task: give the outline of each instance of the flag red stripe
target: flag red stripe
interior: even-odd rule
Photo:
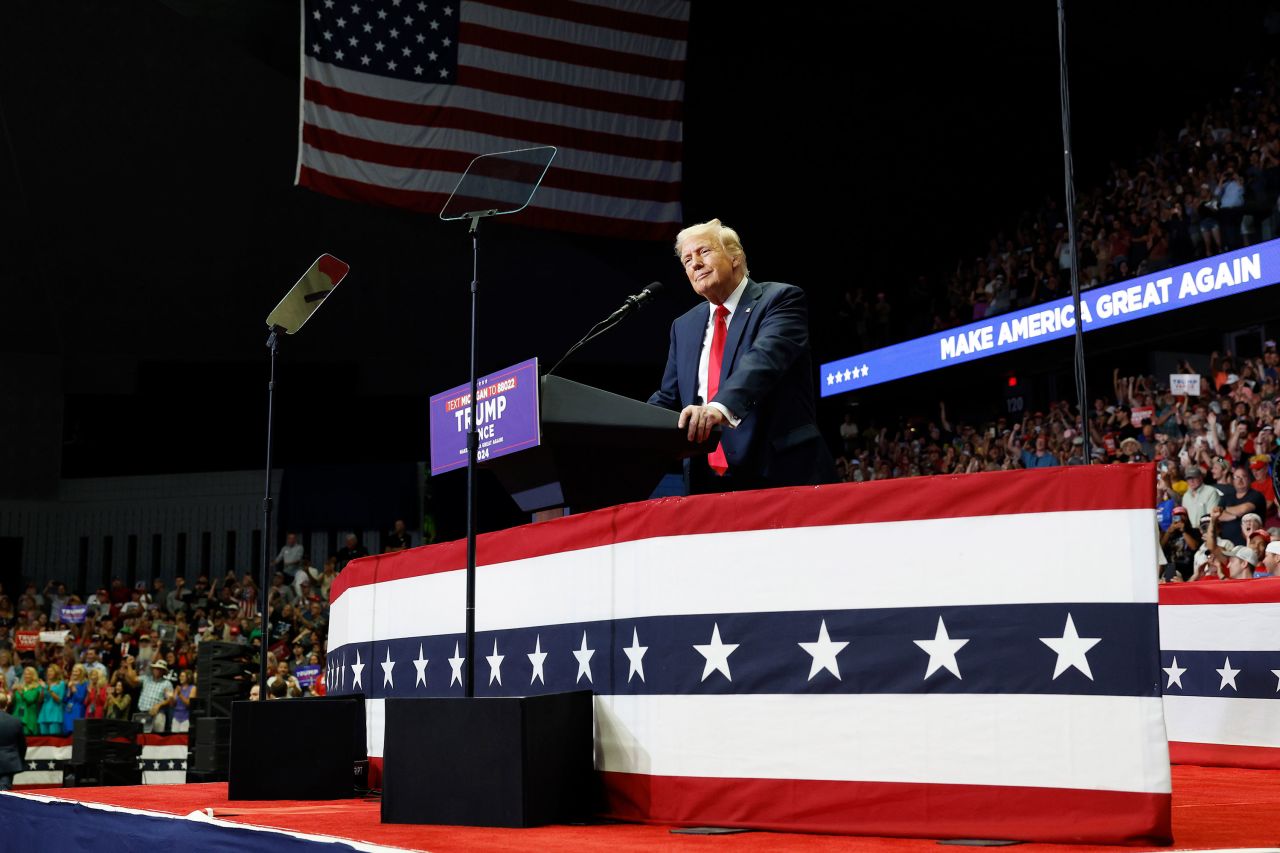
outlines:
[[[469,153],[410,147],[364,140],[308,124],[303,128],[303,141],[319,149],[365,161],[403,168],[463,173],[474,158]],[[548,170],[542,182],[543,186],[577,192],[590,193],[612,197],[677,203],[681,196],[679,184],[608,176],[560,168]]]
[[[666,824],[733,827],[822,833],[941,838],[973,837],[976,831],[989,838],[1041,842],[1111,844],[1168,844],[1172,839],[1170,794],[1005,786],[806,780],[679,777],[603,772],[606,802],[604,816],[623,820]]]
[[[644,56],[494,28],[464,21],[459,24],[459,44],[480,47],[579,66],[636,75],[654,79],[683,80],[685,67],[684,60],[667,60]]]
[[[1280,770],[1280,748],[1269,747],[1169,741],[1170,758],[1171,764],[1187,764],[1207,766],[1221,766],[1254,769]],[[1235,701],[1224,698],[1224,702]]]
[[[379,204],[413,210],[437,216],[448,198],[448,194],[393,189],[328,175],[304,165],[299,172],[298,185],[339,198],[358,202]],[[567,230],[607,237],[646,240],[667,240],[677,231],[680,223],[643,222],[544,209],[531,207],[521,211],[516,225]]]
[[[683,145],[679,142],[649,140],[569,127],[563,125],[512,118],[468,109],[410,104],[398,101],[355,94],[307,78],[304,84],[304,96],[306,100],[344,112],[373,119],[426,127],[446,128],[484,133],[508,138],[535,141],[539,144],[563,146],[581,150],[649,160],[681,161]]]
[[[1210,581],[1161,585],[1159,589],[1159,602],[1160,606],[1181,605],[1280,603],[1280,577],[1238,580]]]
[[[688,22],[684,21],[658,17],[562,0],[537,0],[536,9],[538,15],[557,18],[566,21],[673,40],[686,40],[688,35]],[[529,12],[530,4],[525,0],[483,0],[484,5],[520,12]]]
[[[499,94],[576,107],[586,106],[599,111],[664,121],[681,121],[683,113],[683,102],[635,95],[609,92],[570,84],[543,81],[472,66],[459,66],[456,84]]]
[[[659,499],[608,508],[543,524],[528,525],[482,535],[477,550],[478,566],[647,538],[659,531],[665,536],[898,521],[1043,512],[1121,509],[1150,509],[1154,504],[1154,471],[1152,465],[1119,465],[1111,466],[1078,466],[778,489],[731,494]],[[365,558],[350,563],[332,586],[332,601],[353,586],[461,569],[465,566],[465,542],[460,540],[390,555]]]

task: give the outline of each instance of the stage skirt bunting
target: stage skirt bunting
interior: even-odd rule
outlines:
[[[1151,466],[1108,466],[1031,470],[653,500],[485,535],[478,542],[476,696],[517,696],[587,688],[596,692],[596,764],[606,785],[607,816],[629,820],[826,832],[1103,843],[1160,842],[1170,838],[1170,776],[1161,694]],[[334,584],[326,683],[331,693],[364,693],[372,764],[381,764],[386,697],[462,696],[465,545],[448,543],[353,561]]]
[[[1162,680],[1166,721],[1172,762],[1179,763],[1280,770],[1280,578],[1231,581],[1209,581],[1161,586],[1159,598]]]
[[[26,738],[27,748],[25,755],[26,771],[15,775],[14,788],[30,789],[49,787],[62,787],[64,783],[64,770],[73,758],[72,737],[33,737]],[[186,781],[188,738],[186,734],[163,735],[155,734],[143,734],[138,737],[141,748],[138,763],[142,771],[142,784],[180,784]]]

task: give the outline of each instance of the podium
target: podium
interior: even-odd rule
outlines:
[[[719,439],[718,431],[700,445],[688,441],[686,432],[677,427],[679,413],[559,377],[546,375],[540,379],[540,444],[530,449],[482,462],[480,466],[492,470],[523,512],[530,513],[566,505],[578,513],[648,498],[673,461],[712,450]]]

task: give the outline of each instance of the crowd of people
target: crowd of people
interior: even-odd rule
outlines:
[[[1082,190],[1077,201],[1077,239],[1081,289],[1137,277],[1280,235],[1280,124],[1280,64],[1274,61],[1244,79],[1227,98],[1189,116],[1177,133],[1159,133],[1150,156],[1129,164],[1113,163],[1103,184]],[[1035,211],[1024,211],[1013,226],[990,237],[985,250],[961,261],[943,275],[921,275],[893,287],[894,299],[878,288],[851,288],[839,309],[852,351],[862,351],[1069,295],[1072,256],[1063,205],[1050,197]],[[891,301],[918,306],[911,312],[892,312]]]
[[[369,554],[353,535],[317,569],[308,558],[292,532],[274,560],[265,627],[258,608],[259,588],[252,574],[229,572],[221,578],[200,574],[193,583],[178,575],[170,589],[163,579],[136,582],[131,589],[119,578],[89,594],[52,579],[42,589],[30,582],[16,595],[0,587],[0,709],[18,717],[27,736],[62,736],[71,734],[77,718],[138,720],[148,732],[186,733],[198,694],[196,666],[202,642],[238,643],[267,651],[269,677],[266,688],[272,697],[322,695],[330,595],[333,581],[350,560]],[[385,551],[403,550],[412,543],[402,520],[385,536]]]
[[[951,422],[943,403],[936,416],[903,419],[894,426],[860,425],[850,409],[839,428],[842,448],[836,467],[842,479],[854,482],[912,476],[1105,463],[1154,463],[1157,471],[1156,506],[1165,579],[1171,581],[1280,575],[1280,508],[1277,504],[1276,468],[1277,438],[1280,433],[1280,354],[1270,340],[1261,358],[1240,360],[1212,353],[1209,373],[1202,375],[1198,394],[1173,395],[1167,384],[1152,376],[1125,377],[1114,371],[1111,400],[1095,399],[1087,420],[1089,457],[1078,411],[1067,402],[1051,402],[1045,411],[1028,412],[1020,418],[996,417],[980,423]]]

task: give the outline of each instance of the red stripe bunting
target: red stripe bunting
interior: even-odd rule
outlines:
[[[1280,603],[1280,577],[1234,580],[1202,581],[1161,585],[1159,589],[1159,602],[1160,606],[1183,605]]]
[[[1268,747],[1169,741],[1171,763],[1210,766],[1237,767],[1251,769],[1280,770],[1280,748]],[[1222,701],[1233,701],[1228,698]]]
[[[1009,471],[781,489],[645,501],[483,535],[477,542],[477,564],[485,565],[654,537],[852,524],[1083,510],[1148,509],[1154,506],[1154,473],[1152,465],[1114,465]],[[349,587],[462,569],[465,565],[465,541],[461,540],[352,561],[333,584],[332,601]]]
[[[604,816],[621,820],[689,826],[745,827],[779,831],[940,838],[970,837],[976,824],[988,828],[989,837],[1006,840],[1106,844],[1168,844],[1172,840],[1171,795],[1075,789],[889,782],[681,777],[602,772],[606,799]]]

